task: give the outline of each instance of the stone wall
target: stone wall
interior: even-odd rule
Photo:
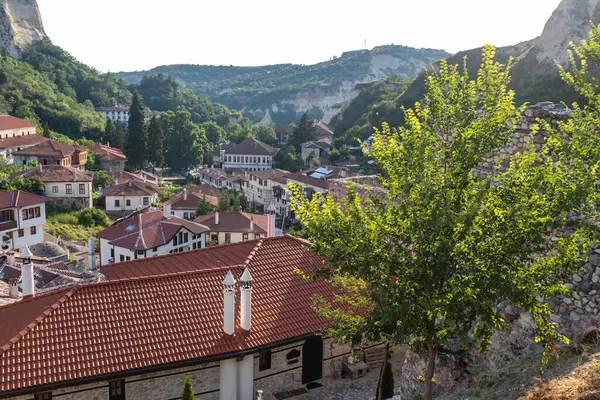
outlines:
[[[91,208],[91,202],[89,197],[50,197],[49,202],[55,206],[61,208],[70,208],[78,210],[86,208]]]

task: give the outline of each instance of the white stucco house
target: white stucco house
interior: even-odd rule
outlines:
[[[195,219],[198,205],[199,202],[204,200],[214,207],[218,207],[219,199],[216,195],[219,191],[207,185],[199,185],[197,186],[188,188],[177,194],[170,198],[166,203],[171,206],[171,215],[177,217],[191,220]]]
[[[198,249],[205,247],[206,241],[206,233],[209,229],[204,225],[170,215],[170,207],[167,203],[163,211],[143,212],[134,213],[125,219],[119,221],[96,235],[100,240],[100,261],[101,265],[180,252]]]
[[[217,212],[217,213],[199,216],[193,221],[203,225],[208,228],[207,236],[210,240],[210,245],[217,245],[233,243],[237,243],[243,241],[257,239],[269,236],[275,236],[275,218],[267,215],[246,213],[242,212]],[[273,233],[269,235],[271,228]]]
[[[152,183],[132,180],[103,189],[102,193],[105,198],[105,202],[106,212],[110,215],[125,215],[133,211],[148,207],[155,207],[158,201],[159,187]]]
[[[246,199],[255,206],[257,212],[265,212],[268,206],[273,203],[276,209],[276,215],[286,215],[288,210],[287,195],[285,190],[287,186],[286,176],[290,174],[289,171],[278,169],[262,170],[264,171],[247,172],[248,178],[244,183],[243,189]]]
[[[238,169],[242,169],[248,171],[256,171],[272,169],[273,161],[273,157],[279,150],[255,139],[251,138],[235,145],[228,149],[223,153],[221,162],[222,168],[226,171]]]
[[[46,222],[46,215],[45,202],[49,199],[31,193],[20,191],[0,191],[0,236],[1,243],[0,250],[0,254],[6,254],[12,251],[19,251],[26,246],[30,246],[39,243],[43,240],[43,229]]]

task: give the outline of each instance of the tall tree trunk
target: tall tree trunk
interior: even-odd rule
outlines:
[[[428,346],[428,359],[426,373],[425,381],[425,385],[424,400],[433,400],[433,381],[437,351],[438,350],[437,345],[430,341],[427,346]]]
[[[385,345],[385,354],[384,361],[381,367],[380,372],[377,389],[376,400],[385,400],[382,398],[383,384],[383,379],[385,372],[386,364],[388,363],[389,353],[389,345],[387,342]]]

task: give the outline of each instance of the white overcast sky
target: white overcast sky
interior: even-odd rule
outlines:
[[[46,31],[53,41],[81,61],[103,71],[126,71],[147,69],[160,65],[180,63],[226,65],[261,65],[279,63],[311,64],[326,60],[345,51],[364,48],[365,38],[368,48],[391,43],[417,47],[439,48],[451,52],[473,48],[489,43],[499,46],[512,44],[538,36],[560,0],[306,0],[300,1],[276,0],[38,0]]]

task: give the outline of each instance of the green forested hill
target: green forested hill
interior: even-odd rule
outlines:
[[[198,95],[241,111],[256,122],[264,117],[268,110],[269,117],[277,123],[284,124],[296,121],[301,110],[295,103],[296,96],[306,95],[314,98],[317,113],[333,115],[347,97],[342,94],[338,96],[338,92],[352,89],[355,82],[386,78],[387,76],[414,77],[427,65],[449,55],[442,50],[408,48],[404,46],[390,45],[372,49],[347,52],[331,60],[313,65],[284,64],[256,67],[181,65],[161,66],[148,71],[123,72],[118,75],[133,83],[141,83],[144,77],[162,74],[174,78]],[[319,105],[319,99],[327,98],[326,102],[336,102],[336,96],[340,97],[338,104]],[[348,88],[342,86],[349,83]]]

